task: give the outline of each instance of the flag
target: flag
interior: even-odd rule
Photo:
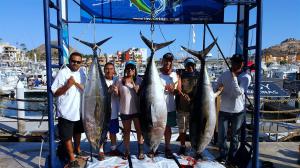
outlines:
[[[192,24],[192,36],[193,40],[192,38],[194,45],[196,41],[196,36],[195,31],[194,24]]]

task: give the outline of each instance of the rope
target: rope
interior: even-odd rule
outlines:
[[[300,120],[300,117],[295,117],[297,118],[283,119],[261,119],[262,122],[288,122],[293,121]]]
[[[281,131],[275,131],[271,130],[273,131],[264,130],[260,130],[261,133],[267,133],[276,134],[281,133],[285,133],[288,132],[283,130]],[[295,132],[300,131],[300,129],[297,129],[293,130],[290,132],[288,133],[292,133]]]
[[[165,41],[166,43],[167,41],[167,39],[165,37],[159,24],[158,23],[159,29],[160,31],[162,36]],[[167,46],[169,51],[169,52],[173,53],[171,50],[169,45]]]
[[[268,102],[281,103],[285,103],[295,101],[300,102],[300,98],[296,98],[292,99],[288,99],[274,100],[267,99],[263,99],[260,101],[265,103],[266,102],[270,103]]]
[[[42,119],[38,119],[28,118],[22,118],[10,116],[4,115],[0,116],[2,117],[12,119],[22,120],[27,121],[48,121],[48,119],[43,119],[43,116]]]
[[[264,110],[260,110],[261,113],[269,113],[273,114],[286,113],[284,114],[289,113],[296,113],[300,112],[300,109],[296,109],[292,110],[284,110],[272,111]]]
[[[31,102],[47,102],[47,99],[13,99],[5,98],[1,98],[0,100],[3,101],[3,100],[8,101],[16,101]]]
[[[10,107],[0,106],[0,109],[4,109],[15,110],[25,111],[38,112],[44,112],[48,110],[44,109],[21,109],[13,107]]]

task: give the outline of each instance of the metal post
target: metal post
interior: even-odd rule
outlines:
[[[25,105],[25,102],[21,101],[18,101],[17,104],[18,112],[17,117],[18,115],[18,133],[21,133],[19,134],[24,135],[26,131],[26,122],[23,120],[21,119],[25,118],[25,111],[23,110],[18,110],[20,109],[24,109]],[[24,99],[24,86],[22,82],[22,81],[19,80],[17,84],[16,94],[18,95],[16,95],[17,97],[15,98],[20,99]],[[25,139],[23,138],[19,138],[20,143],[21,142],[25,141]]]
[[[254,131],[253,129],[254,133],[252,144],[253,142],[253,150],[252,167],[257,168],[259,167],[259,123],[260,117],[259,119],[260,109],[260,93],[261,73],[261,51],[262,31],[262,4],[261,0],[256,0],[257,6],[257,18],[256,41],[255,66],[255,83],[254,94],[255,92],[254,99]]]
[[[44,0],[44,21],[45,41],[46,61],[46,66],[47,84],[47,88],[48,112],[48,120],[49,140],[49,158],[48,166],[51,167],[55,167],[55,152],[54,133],[54,126],[53,107],[53,97],[51,89],[52,77],[51,58],[51,49],[50,44],[51,46],[50,27],[50,17],[49,4],[49,0]]]
[[[300,104],[298,100],[296,100],[295,103],[295,108],[299,109],[300,108]],[[300,92],[299,90],[296,97],[299,98],[300,98]],[[295,123],[300,123],[300,119],[299,119],[295,121],[297,122]],[[300,114],[299,113],[297,117],[300,118]]]
[[[63,45],[62,41],[63,37],[62,32],[62,17],[61,0],[56,0],[56,3],[59,10],[57,10],[57,25],[59,28],[57,31],[57,35],[59,50],[58,48],[59,58],[59,64],[60,66],[64,64],[63,53]]]

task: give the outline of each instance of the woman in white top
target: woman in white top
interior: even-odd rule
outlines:
[[[124,73],[124,77],[118,81],[117,85],[118,89],[118,93],[120,97],[120,115],[124,129],[124,140],[125,152],[123,158],[123,159],[127,160],[129,156],[129,151],[131,123],[133,120],[138,140],[138,159],[144,159],[143,144],[143,140],[140,123],[139,118],[139,102],[137,93],[142,80],[141,78],[137,77],[137,74],[135,62],[131,61],[130,61],[126,63]]]

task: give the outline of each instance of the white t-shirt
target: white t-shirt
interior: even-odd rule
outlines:
[[[82,92],[74,85],[68,89],[64,95],[58,96],[57,103],[57,107],[56,112],[57,110],[57,116],[72,121],[76,121],[80,120],[80,114],[81,100]],[[86,76],[85,72],[83,68],[80,68],[78,71],[72,72],[67,65],[64,68],[59,71],[51,87],[52,92],[55,93],[58,89],[66,84],[68,79],[72,76],[73,76],[76,82],[82,85],[84,85],[86,80]]]
[[[118,116],[120,109],[119,101],[120,101],[118,96],[116,96],[112,94],[111,97],[111,119],[117,119],[118,117]],[[117,77],[113,77],[113,79],[111,80],[109,79],[105,79],[107,86],[109,87],[114,84],[115,86],[118,80],[118,78]]]
[[[171,74],[167,75],[166,75],[162,73],[160,73],[160,77],[163,85],[164,86],[168,84],[174,84],[175,88],[176,88],[178,82],[178,78],[176,73],[175,72],[171,72]],[[165,98],[167,106],[167,111],[170,112],[176,111],[175,96],[174,94],[167,91],[164,91],[165,95]]]
[[[224,88],[221,94],[221,104],[220,111],[232,113],[236,113],[243,112],[245,108],[245,93],[246,93],[251,81],[251,76],[245,72],[241,73],[238,77],[232,77],[232,73],[229,71],[225,71],[219,78],[217,82],[217,86],[219,86],[223,83]]]

